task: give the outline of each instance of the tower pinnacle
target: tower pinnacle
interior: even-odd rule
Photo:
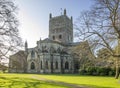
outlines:
[[[66,9],[64,9],[64,15],[66,15]]]
[[[49,17],[50,20],[52,18],[52,14],[50,12]]]
[[[28,48],[28,44],[26,39],[25,44],[25,50],[26,52]]]

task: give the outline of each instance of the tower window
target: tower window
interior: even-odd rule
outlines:
[[[59,35],[59,39],[62,39],[62,35]]]
[[[55,40],[55,36],[53,36],[53,40]]]

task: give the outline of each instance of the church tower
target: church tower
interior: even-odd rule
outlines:
[[[49,19],[49,39],[56,41],[61,42],[66,44],[74,42],[73,41],[73,22],[72,17],[70,18],[67,16],[66,9],[64,9],[64,13],[59,16],[54,17],[53,18],[51,13],[50,12]]]

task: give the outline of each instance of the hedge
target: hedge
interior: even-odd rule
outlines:
[[[106,67],[86,67],[88,68],[80,69],[79,72],[81,75],[96,75],[99,76],[97,75],[104,76],[114,76],[115,74],[115,69]]]

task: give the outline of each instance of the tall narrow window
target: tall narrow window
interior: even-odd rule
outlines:
[[[42,68],[42,60],[40,64],[41,64],[41,70]]]
[[[34,70],[35,69],[35,65],[33,61],[31,64],[31,70]]]
[[[65,69],[69,69],[69,64],[67,60],[65,63]]]
[[[46,61],[46,69],[48,69],[48,61]]]
[[[55,67],[57,70],[58,68],[58,62],[56,60]]]

